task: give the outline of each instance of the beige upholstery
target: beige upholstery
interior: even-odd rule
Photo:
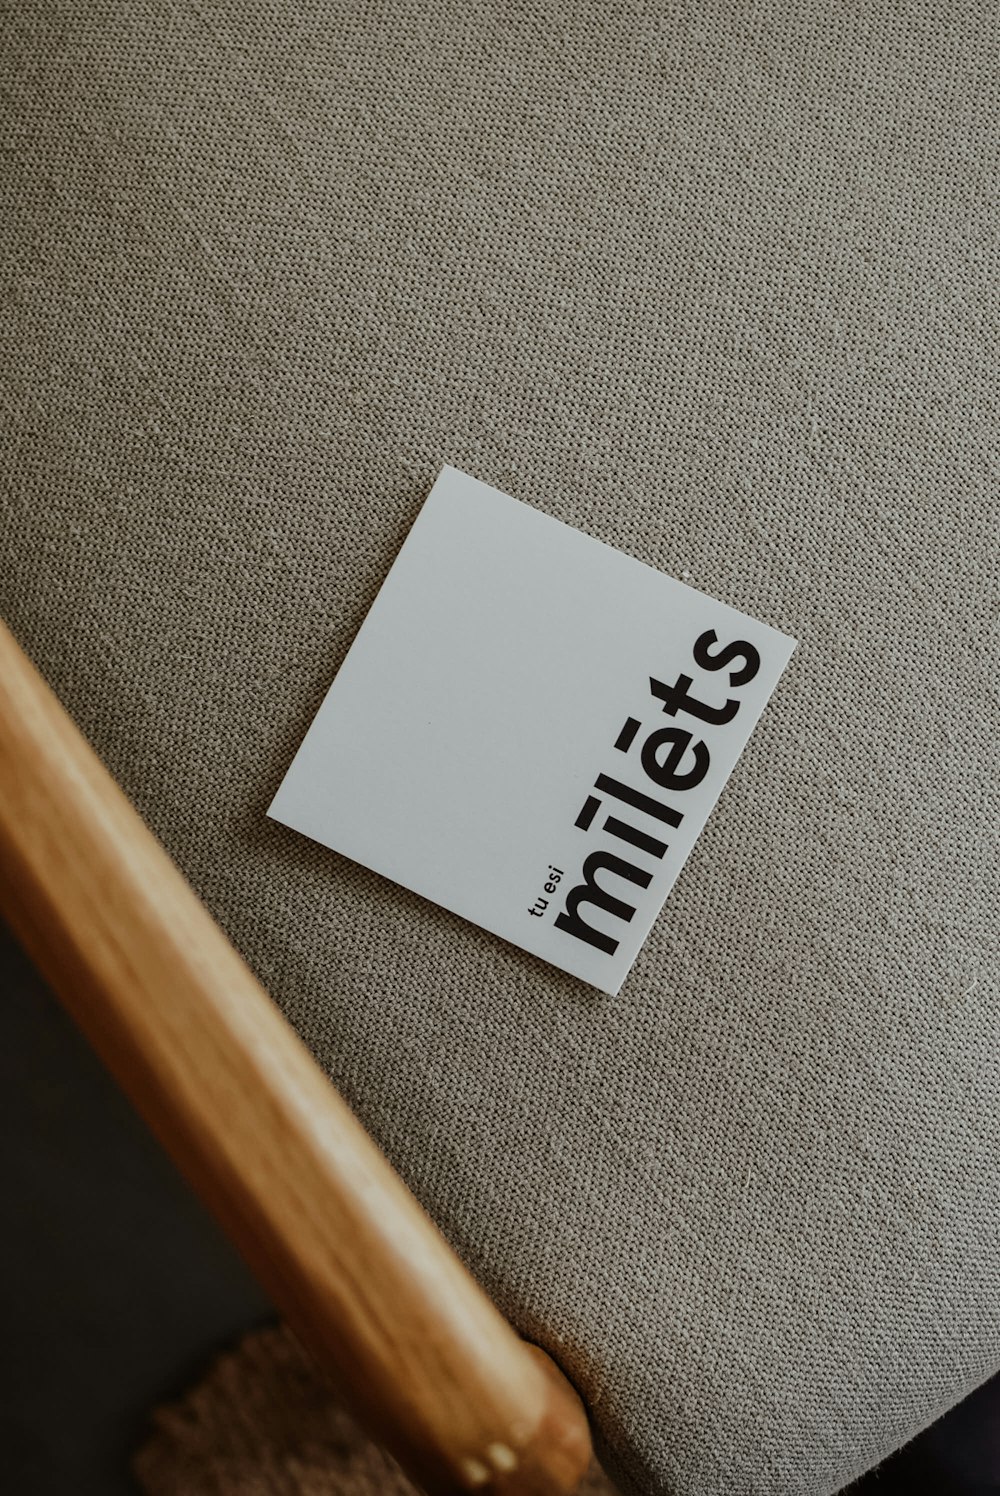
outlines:
[[[988,6],[915,4],[361,3],[26,3],[3,16],[0,193],[0,489],[4,510],[2,610],[65,702],[334,1078],[504,1309],[555,1354],[589,1399],[602,1456],[625,1489],[690,1496],[823,1496],[881,1457],[1000,1364],[997,647],[998,31]],[[263,818],[266,804],[444,459],[794,634],[800,648],[619,999],[591,990]]]

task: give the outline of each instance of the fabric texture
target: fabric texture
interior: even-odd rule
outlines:
[[[1000,40],[992,7],[958,3],[508,3],[219,0],[209,5],[25,0],[4,10],[0,171],[3,611],[64,702],[343,1092],[507,1315],[555,1356],[589,1401],[602,1460],[625,1490],[675,1496],[824,1496],[879,1459],[1000,1365],[998,903],[997,505]],[[611,1000],[264,818],[266,806],[443,460],[797,636],[801,645],[620,996]]]
[[[134,1472],[145,1496],[417,1496],[417,1490],[390,1457],[359,1428],[324,1383],[290,1331],[280,1326],[249,1333],[234,1351],[219,1357],[202,1380],[178,1401],[155,1411],[152,1431],[135,1458]],[[595,1463],[581,1484],[579,1496],[616,1496],[612,1487]]]

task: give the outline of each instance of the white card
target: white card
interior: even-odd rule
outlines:
[[[611,994],[617,993],[794,648],[794,640],[451,467],[443,468],[269,808],[272,817]]]

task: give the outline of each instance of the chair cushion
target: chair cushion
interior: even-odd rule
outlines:
[[[601,1456],[626,1490],[677,1493],[832,1493],[1000,1365],[996,826],[1000,809],[996,595],[998,33],[987,9],[925,0],[910,6],[522,3],[404,0],[125,6],[27,0],[4,19],[1,189],[3,609],[19,637],[333,1078],[504,1310],[557,1357],[590,1402]],[[441,463],[446,460],[794,635],[801,646],[619,998],[606,997],[264,818],[264,810]]]

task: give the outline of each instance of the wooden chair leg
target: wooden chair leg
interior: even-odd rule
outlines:
[[[574,1490],[590,1456],[588,1427],[579,1399],[550,1360],[521,1341],[480,1289],[393,1171],[115,784],[6,629],[0,624],[0,906],[58,995],[234,1242],[284,1315],[370,1428],[429,1492],[565,1493]]]

